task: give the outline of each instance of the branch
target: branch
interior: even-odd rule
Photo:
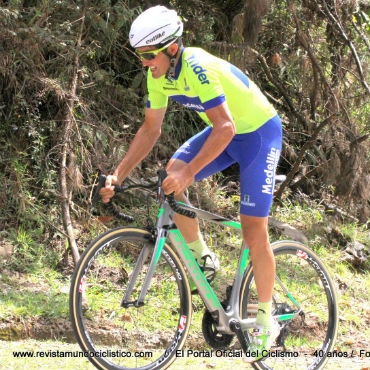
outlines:
[[[352,141],[350,145],[350,149],[351,151],[357,146],[368,139],[370,136],[370,134],[366,134],[362,136],[358,138],[357,138],[353,141]]]
[[[266,75],[266,76],[271,83],[276,87],[284,98],[289,107],[291,112],[307,127],[309,127],[310,126],[307,121],[302,115],[298,113],[294,106],[294,105],[289,96],[287,93],[287,89],[284,88],[273,76],[269,68],[265,59],[259,52],[254,49],[250,49],[252,53],[256,56],[258,60],[261,64],[262,68]]]
[[[324,0],[323,3],[325,7],[326,13],[326,14],[334,23],[338,29],[343,38],[347,43],[350,49],[355,60],[362,84],[366,90],[369,95],[370,95],[370,89],[367,83],[364,75],[363,72],[362,66],[360,61],[356,50],[353,44],[346,34],[338,20],[337,20],[331,12],[327,5],[326,0]],[[317,0],[314,0],[317,5],[319,5],[318,4]]]
[[[307,52],[310,59],[313,65],[313,69],[317,68],[316,69],[316,70],[319,74],[326,88],[331,94],[334,99],[336,106],[337,110],[339,110],[339,106],[340,106],[337,98],[326,78],[324,73],[316,56],[312,49],[310,44],[307,38],[306,34],[304,34],[301,28],[298,18],[296,14],[292,9],[293,14],[297,29],[297,37],[299,41],[302,46]]]
[[[337,97],[328,81],[327,80],[324,72],[319,62],[317,57],[312,49],[307,36],[301,29],[299,21],[297,16],[293,10],[293,14],[297,28],[297,37],[300,42],[302,46],[307,52],[310,59],[312,63],[314,71],[316,70],[320,76],[327,90],[331,95],[334,100],[336,107],[338,111],[342,109],[349,124],[351,124],[351,120],[346,108],[342,102],[338,101]]]
[[[275,199],[281,199],[283,192],[293,179],[295,175],[298,171],[299,167],[303,160],[304,156],[306,152],[313,144],[317,138],[320,132],[332,119],[336,115],[331,115],[321,122],[315,129],[311,137],[302,147],[292,168],[288,174],[286,179],[280,186],[278,190],[275,195]]]
[[[25,200],[25,201],[29,206],[33,208],[36,213],[47,223],[54,228],[60,233],[66,237],[68,238],[68,235],[62,230],[58,228],[58,227],[51,223],[47,215],[43,214],[40,210],[36,208],[30,200],[26,199]]]
[[[320,164],[304,175],[297,181],[290,185],[290,187],[292,190],[297,188],[298,187],[299,187],[307,180],[312,176],[317,173],[317,172],[323,165],[324,164],[328,162],[326,160],[325,162]]]
[[[351,22],[353,26],[364,42],[367,47],[367,48],[370,54],[370,43],[369,41],[363,33],[358,27],[356,23],[352,20]]]

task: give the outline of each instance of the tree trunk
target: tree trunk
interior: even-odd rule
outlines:
[[[76,93],[78,82],[79,55],[83,30],[87,5],[87,0],[85,0],[82,10],[81,23],[76,48],[76,53],[74,58],[73,73],[68,96],[65,102],[64,115],[64,126],[61,132],[61,146],[62,148],[60,160],[60,182],[62,198],[62,209],[63,223],[65,231],[68,236],[69,247],[72,253],[73,259],[75,264],[77,263],[80,257],[74,233],[70,212],[70,205],[72,194],[68,187],[67,174],[67,164],[70,140],[73,129],[73,125],[75,122],[73,113],[76,97]]]

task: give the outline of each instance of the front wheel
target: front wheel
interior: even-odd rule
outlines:
[[[88,354],[89,360],[99,369],[119,370],[124,369],[162,369],[168,367],[175,358],[176,351],[183,346],[189,329],[191,317],[191,294],[185,271],[176,254],[169,245],[165,243],[143,305],[137,308],[134,303],[138,297],[151,260],[154,248],[152,235],[149,231],[137,228],[117,228],[109,231],[94,240],[81,257],[72,278],[70,294],[70,312],[72,325],[78,341],[83,351]],[[135,271],[140,270],[130,296],[130,304],[121,304]],[[138,259],[143,262],[137,264]]]
[[[327,360],[327,354],[332,350],[336,337],[338,320],[336,296],[333,282],[323,264],[313,251],[298,242],[288,241],[280,241],[272,244],[276,262],[276,277],[273,294],[272,314],[277,320],[280,326],[280,334],[267,357],[262,360],[253,363],[253,368],[261,370],[276,369],[296,370],[317,370],[322,368]],[[241,304],[240,311],[243,319],[256,317],[258,301],[252,266],[246,271],[242,285],[241,294]]]

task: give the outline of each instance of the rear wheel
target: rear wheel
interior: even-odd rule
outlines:
[[[191,317],[191,294],[185,272],[177,256],[170,246],[165,243],[143,305],[137,308],[133,303],[122,308],[121,303],[139,256],[143,258],[143,266],[132,291],[129,301],[136,302],[152,256],[154,248],[151,232],[136,228],[118,228],[107,232],[93,241],[82,256],[73,275],[70,294],[70,309],[72,325],[82,350],[90,353],[89,359],[98,369],[160,369],[168,367],[175,358],[175,352],[183,346],[189,329]]]
[[[309,249],[300,243],[291,241],[282,241],[272,244],[276,262],[276,279],[273,294],[273,314],[279,323],[281,329],[280,334],[270,351],[269,356],[252,364],[255,369],[265,370],[269,369],[300,370],[308,369],[313,370],[321,369],[327,361],[326,355],[332,350],[336,337],[338,319],[336,297],[334,285],[325,267],[318,257]],[[257,295],[252,266],[247,270],[242,284],[241,295],[241,307],[242,319],[255,317],[257,312]]]

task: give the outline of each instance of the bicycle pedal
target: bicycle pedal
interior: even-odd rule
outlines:
[[[249,342],[247,338],[244,334],[242,329],[241,326],[240,322],[236,321],[237,320],[232,320],[230,323],[230,328],[236,335],[241,346],[243,351],[246,353],[249,349]]]
[[[145,300],[144,302],[138,302],[138,300],[133,300],[135,301],[131,301],[123,302],[121,303],[121,307],[125,308],[134,307],[138,308],[144,306],[146,304]]]

